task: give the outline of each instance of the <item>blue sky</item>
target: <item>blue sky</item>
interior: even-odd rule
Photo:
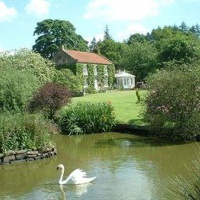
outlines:
[[[184,21],[188,26],[200,24],[200,16],[199,12],[200,8],[200,0],[0,0],[0,51],[8,51],[23,48],[31,49],[35,42],[36,37],[32,36],[37,23],[45,19],[57,19],[66,20],[72,23],[76,29],[76,33],[80,35],[89,42],[95,36],[97,40],[102,38],[103,36],[106,24],[108,26],[110,35],[117,41],[122,41],[128,38],[131,34],[138,33],[144,33],[151,32],[152,28],[162,27],[166,25],[179,25]]]

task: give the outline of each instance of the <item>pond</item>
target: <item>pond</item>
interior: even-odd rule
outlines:
[[[148,200],[173,199],[169,195],[168,188],[174,187],[170,181],[175,175],[180,174],[187,177],[188,171],[185,166],[191,167],[192,160],[196,159],[199,147],[196,143],[180,144],[170,144],[154,139],[119,133],[106,133],[102,134],[95,134],[80,136],[55,135],[54,139],[57,145],[58,155],[54,157],[34,162],[18,163],[10,165],[0,165],[0,200],[33,200],[42,199],[55,200],[59,199],[104,200],[127,200],[131,199],[138,200]],[[87,172],[88,176],[98,176],[93,182],[87,185],[66,185],[61,188],[58,184],[58,179],[60,174],[56,169],[57,165],[61,163],[66,166],[65,175],[66,175],[76,168],[80,168]]]

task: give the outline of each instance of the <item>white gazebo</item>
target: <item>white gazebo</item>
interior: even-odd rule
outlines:
[[[125,70],[123,71],[119,71],[115,76],[117,85],[120,87],[123,87],[125,89],[131,89],[135,87],[135,76],[131,74],[125,72]]]

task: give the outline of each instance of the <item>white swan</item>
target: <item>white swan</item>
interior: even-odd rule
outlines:
[[[82,171],[81,169],[77,169],[72,172],[66,179],[67,180],[63,180],[64,171],[65,169],[63,164],[59,164],[57,167],[57,170],[61,169],[61,174],[60,178],[58,182],[60,185],[72,183],[70,184],[83,184],[88,183],[94,180],[96,177],[87,178],[86,176],[87,176],[86,172]]]

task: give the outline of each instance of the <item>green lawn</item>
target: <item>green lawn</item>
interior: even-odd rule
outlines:
[[[130,90],[128,91],[107,91],[106,93],[88,94],[82,97],[76,97],[72,99],[72,103],[74,103],[86,101],[95,102],[110,101],[114,107],[115,109],[116,116],[116,120],[120,123],[124,123],[141,125],[143,124],[141,116],[138,115],[140,114],[142,107],[142,102],[137,103],[137,98],[135,92],[135,90]],[[140,91],[141,101],[145,98],[144,97],[145,91]]]

